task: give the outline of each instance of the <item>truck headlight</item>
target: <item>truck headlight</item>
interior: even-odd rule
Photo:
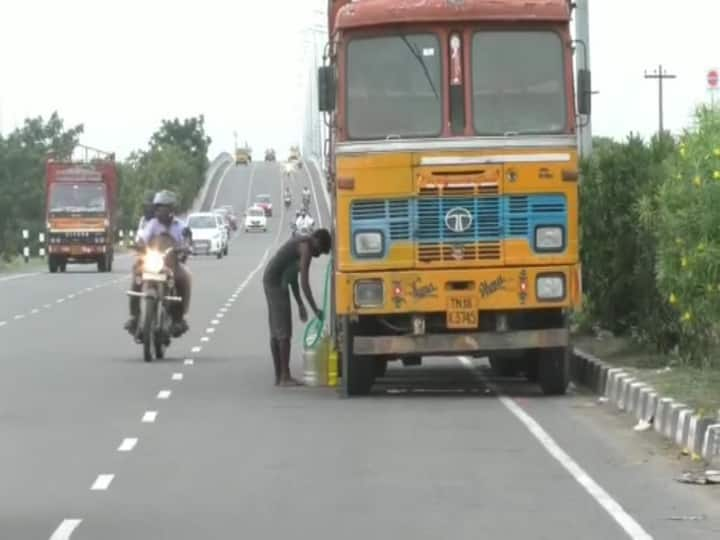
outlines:
[[[374,231],[370,232],[359,232],[354,235],[355,252],[358,256],[363,257],[378,255],[382,254],[383,250],[383,234],[378,231]]]
[[[542,226],[535,229],[535,244],[536,250],[545,250],[560,251],[564,246],[564,232],[563,227],[557,226]]]
[[[378,307],[383,305],[383,284],[381,280],[365,280],[361,281],[357,281],[354,286],[354,291],[355,305],[358,307]]]
[[[546,276],[538,276],[536,283],[536,292],[538,300],[551,301],[556,301],[564,299],[565,295],[565,279],[563,275],[548,275]]]

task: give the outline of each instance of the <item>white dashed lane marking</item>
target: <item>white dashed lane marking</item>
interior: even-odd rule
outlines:
[[[117,450],[120,452],[129,452],[133,450],[137,444],[138,440],[137,438],[125,438],[120,445]]]
[[[2,327],[6,325],[8,323],[5,321],[0,321],[0,327]]]
[[[165,400],[169,399],[171,395],[171,391],[169,390],[163,390],[158,393],[157,398],[161,400]]]
[[[26,317],[24,316],[26,315],[18,314],[20,315],[15,315],[14,318],[16,320],[20,320]]]
[[[82,521],[81,519],[65,519],[58,527],[55,531],[50,538],[50,540],[70,540],[72,534]]]
[[[194,364],[194,360],[192,359],[185,359],[184,361],[184,365],[189,366],[195,365]]]
[[[198,346],[191,348],[191,352],[195,353],[199,353],[202,349],[202,348]]]
[[[157,411],[146,411],[143,416],[142,418],[142,422],[145,423],[153,423],[156,421],[158,413]]]
[[[104,491],[108,489],[114,478],[115,474],[100,474],[97,478],[93,484],[90,489],[94,491]]]
[[[184,379],[183,373],[173,373],[172,378],[170,378],[174,381],[180,381]]]

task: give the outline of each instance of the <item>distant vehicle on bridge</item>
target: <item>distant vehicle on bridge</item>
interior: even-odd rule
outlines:
[[[300,150],[298,146],[292,146],[289,153],[288,162],[293,164],[297,166],[298,168],[302,168],[302,163]]]
[[[251,149],[247,147],[241,148],[236,149],[235,157],[235,161],[236,165],[247,165],[252,162],[252,158]]]
[[[276,160],[276,153],[274,149],[270,148],[266,150],[265,155],[265,161],[268,162],[275,162]]]

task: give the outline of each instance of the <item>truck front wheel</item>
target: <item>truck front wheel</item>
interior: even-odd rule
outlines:
[[[338,349],[340,354],[342,381],[341,389],[345,397],[367,395],[370,393],[375,377],[375,363],[372,358],[362,357],[354,355],[352,350],[353,338],[353,326],[347,316],[342,316],[340,319],[339,345]]]
[[[58,260],[56,256],[50,255],[48,258],[48,264],[49,272],[52,273],[57,273],[59,266]]]

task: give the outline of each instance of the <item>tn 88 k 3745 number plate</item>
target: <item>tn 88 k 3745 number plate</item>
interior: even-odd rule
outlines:
[[[476,298],[469,295],[449,296],[447,301],[446,324],[449,329],[462,329],[477,328],[479,324]]]

